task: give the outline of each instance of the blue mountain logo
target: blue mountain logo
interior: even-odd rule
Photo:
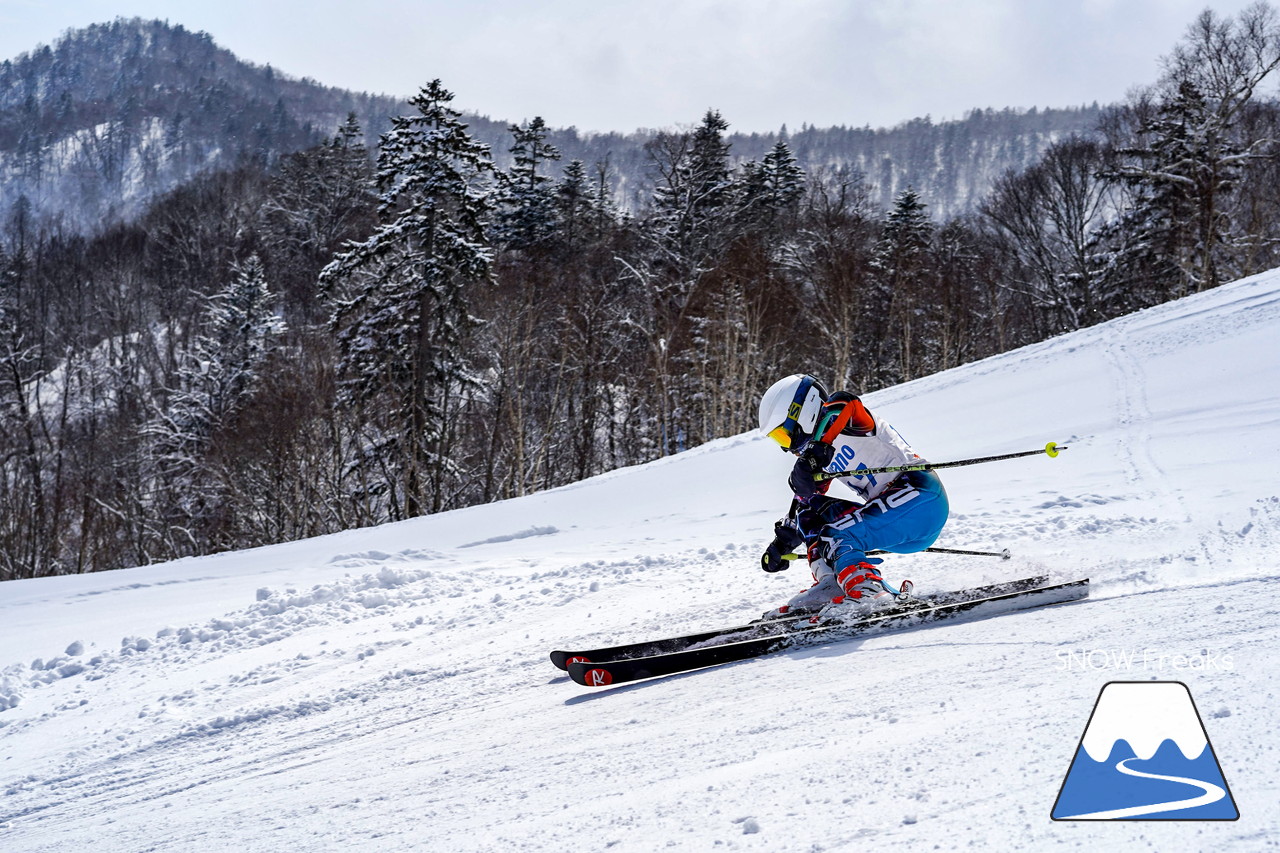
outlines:
[[[1181,682],[1110,682],[1102,688],[1050,816],[1055,820],[1237,820],[1239,814],[1188,688]]]

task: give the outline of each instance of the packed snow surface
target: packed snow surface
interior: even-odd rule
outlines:
[[[718,627],[753,618],[807,585],[803,567],[771,576],[758,570],[759,554],[788,503],[788,457],[754,434],[716,441],[671,458],[512,501],[296,543],[130,570],[0,584],[0,849],[7,851],[276,850],[564,850],[1274,849],[1280,836],[1280,705],[1276,678],[1280,649],[1280,270],[865,397],[927,457],[940,461],[1068,444],[1066,453],[944,471],[954,512],[939,546],[1012,550],[1013,560],[923,554],[888,558],[882,567],[890,581],[910,576],[922,593],[1047,572],[1057,579],[1092,578],[1092,595],[1084,602],[855,640],[604,690],[581,689],[549,664],[546,652]],[[1242,817],[1236,822],[1053,823],[1048,816],[1100,690],[1109,680],[1183,681],[1190,690]]]

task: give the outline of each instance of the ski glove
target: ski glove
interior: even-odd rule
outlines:
[[[825,492],[828,486],[826,481],[821,482],[815,479],[815,475],[823,470],[831,461],[834,455],[834,448],[829,444],[811,441],[803,448],[792,470],[788,482],[794,494],[803,501]]]
[[[775,539],[766,549],[762,557],[761,566],[764,571],[772,573],[788,569],[790,561],[784,559],[784,555],[792,553],[797,547],[803,543],[803,537],[793,528],[780,523],[775,526]]]
[[[767,547],[762,557],[761,564],[762,569],[766,572],[772,573],[784,570],[789,568],[789,561],[784,559],[783,555],[790,552],[781,548],[774,542]]]

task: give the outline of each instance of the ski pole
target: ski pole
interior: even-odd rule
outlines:
[[[964,466],[1044,454],[1052,458],[1057,456],[1061,451],[1068,449],[1067,445],[1059,445],[1055,442],[1049,442],[1044,449],[940,463],[925,463],[917,465],[911,465],[830,472],[817,472],[813,478],[819,482],[842,477],[930,470]]]
[[[1011,554],[1007,548],[997,552],[955,549],[938,547],[930,547],[923,550],[927,552],[958,555],[999,557],[1004,560],[1011,559]],[[792,553],[783,555],[783,560],[794,560],[802,558],[806,555]],[[865,552],[870,556],[891,553],[898,553],[879,550]]]
[[[924,550],[928,552],[957,555],[980,556],[998,557],[1004,560],[1011,559],[1011,552],[1006,548],[998,552],[944,548],[938,547],[931,547]],[[897,553],[895,552],[881,552],[884,553]]]

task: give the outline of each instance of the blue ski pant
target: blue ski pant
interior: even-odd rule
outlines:
[[[935,542],[949,515],[949,505],[945,490],[938,476],[933,471],[905,472],[884,492],[861,506],[833,499],[817,500],[798,514],[797,521],[809,544],[822,541],[829,562],[837,573],[850,566],[865,561],[867,551],[881,550],[897,553],[910,553],[924,550]]]

